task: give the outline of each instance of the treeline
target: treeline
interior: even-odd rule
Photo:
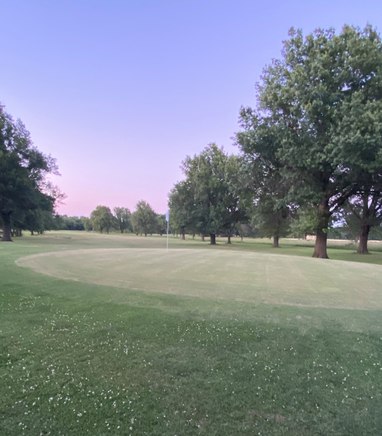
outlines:
[[[249,163],[247,156],[229,155],[215,144],[211,144],[193,158],[187,157],[183,164],[185,180],[176,184],[170,194],[170,230],[185,239],[186,234],[194,236],[199,235],[203,238],[208,235],[211,244],[216,244],[216,236],[226,237],[229,244],[232,236],[268,237],[273,239],[273,246],[278,247],[280,237],[290,237],[304,239],[315,234],[317,220],[315,210],[307,205],[303,207],[288,202],[288,190],[284,185],[277,188],[280,190],[285,188],[284,197],[274,197],[270,191],[263,195],[268,180],[264,177],[260,184],[259,176],[264,174],[254,173],[253,163]],[[353,240],[360,242],[364,224],[362,213],[363,209],[359,207],[358,198],[355,194],[331,217],[326,231],[329,238]],[[378,240],[382,239],[382,211],[376,208],[373,214],[368,215],[367,222],[370,238]]]
[[[111,231],[118,231],[121,233],[132,232],[138,235],[158,234],[163,235],[166,231],[166,219],[165,215],[157,214],[147,202],[140,200],[136,206],[135,211],[131,212],[128,208],[120,207],[115,207],[112,211],[109,207],[103,206],[98,206],[92,212],[89,218],[85,219],[85,229],[98,231],[102,233],[108,233]]]
[[[200,155],[186,158],[183,164],[185,180],[175,185],[170,195],[170,205],[173,222],[181,232],[208,234],[213,245],[217,234],[232,235],[242,222],[252,223],[263,235],[273,237],[275,247],[280,237],[290,234],[315,234],[314,257],[327,258],[327,237],[332,226],[348,227],[353,234],[357,228],[358,253],[368,253],[367,243],[371,228],[380,226],[382,219],[382,45],[380,35],[369,25],[363,30],[346,25],[338,35],[332,30],[318,30],[304,38],[301,31],[291,30],[289,39],[284,42],[282,57],[264,69],[261,81],[257,86],[257,105],[253,108],[242,108],[240,112],[241,131],[234,136],[241,156],[228,156],[214,144],[207,146]]]
[[[136,206],[135,211],[131,212],[127,207],[116,207],[112,209],[106,206],[99,205],[91,212],[90,217],[72,217],[64,215],[56,215],[52,221],[52,225],[48,230],[75,230],[96,231],[102,233],[118,232],[123,233],[134,233],[138,235],[159,234],[161,235],[166,233],[167,224],[165,215],[157,214],[147,202],[143,201],[139,201]]]

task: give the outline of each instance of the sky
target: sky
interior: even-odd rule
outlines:
[[[255,84],[260,81],[262,70],[275,58],[281,58],[282,42],[288,38],[288,31],[291,27],[300,28],[306,35],[316,29],[333,27],[339,32],[345,23],[362,28],[369,23],[382,33],[382,0],[326,0],[318,1],[296,0],[268,1],[246,0],[0,0],[1,22],[0,101],[14,118],[20,118],[30,132],[34,145],[41,151],[55,158],[61,174],[51,179],[66,196],[64,203],[58,206],[58,213],[73,216],[89,216],[96,206],[126,207],[133,211],[138,201],[146,200],[158,214],[166,212],[169,192],[182,177],[181,164],[185,157],[199,154],[209,143],[216,143],[229,153],[238,153],[233,136],[240,128],[238,121],[240,107],[256,105]]]

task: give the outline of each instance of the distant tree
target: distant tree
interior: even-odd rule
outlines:
[[[167,232],[167,225],[166,216],[163,214],[157,214],[156,216],[156,220],[157,226],[156,224],[156,229],[155,233],[159,234],[161,236]]]
[[[32,235],[35,233],[39,234],[43,234],[45,231],[50,230],[54,228],[54,218],[51,212],[46,210],[38,209],[29,211],[26,215],[24,229],[29,230]]]
[[[143,234],[145,235],[155,233],[157,226],[157,221],[156,214],[149,204],[143,200],[138,202],[136,206],[136,210],[132,214],[132,219],[133,231],[137,234]]]
[[[92,211],[90,216],[94,230],[98,231],[103,233],[105,230],[108,234],[113,227],[114,223],[114,217],[109,207],[98,205],[96,209]]]
[[[258,87],[258,107],[254,110],[247,108],[241,110],[242,136],[257,130],[269,133],[258,136],[258,142],[252,142],[252,150],[243,150],[260,157],[267,147],[275,149],[274,153],[281,164],[281,173],[284,183],[291,187],[289,194],[290,199],[301,206],[312,204],[316,214],[316,241],[313,257],[327,258],[327,233],[331,217],[356,190],[360,170],[369,174],[373,173],[376,167],[381,167],[382,151],[382,80],[382,44],[379,35],[370,27],[366,27],[363,31],[346,25],[338,35],[332,30],[318,30],[304,38],[301,31],[291,31],[289,40],[285,41],[282,59],[273,62],[264,72],[261,83]]]
[[[290,223],[290,232],[293,237],[301,238],[306,239],[308,235],[314,235],[317,227],[317,216],[315,208],[308,206],[304,208],[302,207],[297,208],[293,217]]]
[[[382,222],[382,190],[380,190],[376,187],[373,188],[367,188],[349,199],[342,210],[342,216],[346,224],[350,231],[358,241],[357,253],[361,254],[368,254],[368,244],[369,234],[373,226],[374,227],[378,227]]]
[[[170,223],[173,229],[180,233],[182,239],[184,240],[186,232],[196,233],[198,230],[196,220],[196,211],[194,207],[194,193],[192,189],[192,185],[189,179],[176,184],[171,191],[169,195]]]
[[[0,213],[3,229],[2,241],[11,241],[11,220],[12,216],[41,208],[53,212],[55,198],[45,192],[47,174],[56,172],[55,161],[50,157],[43,154],[34,147],[29,133],[23,123],[19,120],[15,122],[10,115],[5,112],[4,107],[0,105]]]
[[[236,231],[237,236],[241,236],[240,237],[242,241],[245,237],[256,237],[260,236],[260,235],[257,229],[249,222],[248,223],[244,222],[245,223],[238,223]]]
[[[91,231],[93,230],[93,226],[91,218],[83,216],[79,219],[81,219],[83,226],[86,231]]]
[[[113,209],[114,215],[118,224],[118,227],[121,233],[132,230],[131,229],[131,213],[129,209],[128,208],[120,207],[116,207]]]
[[[81,231],[85,229],[85,227],[82,218],[76,216],[72,216],[62,215],[63,216],[56,215],[55,222],[56,220],[56,229],[61,230],[77,230]]]
[[[273,247],[278,248],[279,246],[279,239],[288,235],[290,227],[290,221],[291,213],[287,205],[283,204],[280,198],[279,204],[270,194],[261,198],[255,205],[253,209],[254,211],[252,217],[252,225],[259,231],[261,236],[273,238]]]

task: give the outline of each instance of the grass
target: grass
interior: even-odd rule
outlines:
[[[223,434],[304,435],[379,435],[382,431],[382,329],[379,285],[381,274],[378,266],[341,262],[357,257],[350,248],[332,247],[328,254],[342,261],[310,260],[311,248],[289,242],[278,251],[286,256],[276,256],[268,244],[254,241],[211,247],[198,241],[170,241],[170,253],[158,251],[165,247],[165,239],[93,235],[73,233],[53,233],[42,237],[27,237],[10,244],[0,244],[0,433],[5,435],[44,434],[219,435]],[[319,307],[320,286],[297,289],[298,280],[290,271],[296,269],[315,271],[316,266],[329,269],[333,286],[341,290],[335,299],[325,295],[325,308]],[[21,257],[57,251],[61,254],[33,258],[44,261],[38,267],[61,267],[75,272],[77,281],[40,274],[28,268],[20,268],[14,262]],[[260,255],[283,276],[283,282],[274,282],[273,301],[264,304],[264,274],[255,287],[252,283],[264,268],[249,269],[253,260],[261,261]],[[118,258],[127,269],[116,270],[124,282],[135,272],[135,286],[112,282],[110,273]],[[167,282],[156,283],[157,274],[150,275],[153,260],[157,272],[165,270],[173,282],[173,293],[162,293]],[[380,264],[382,252],[376,251],[365,259]],[[217,276],[209,275],[223,258],[226,264]],[[193,287],[181,279],[198,277]],[[340,271],[345,277],[353,272],[351,281],[341,282]],[[346,308],[339,308],[338,300],[347,298]],[[232,274],[239,282],[226,284]],[[305,298],[308,307],[295,305]],[[241,261],[228,267],[237,256]],[[105,274],[94,278],[100,268]],[[109,275],[110,282],[98,284]],[[376,306],[368,304],[372,295]],[[366,294],[364,300],[359,297],[361,290]],[[150,285],[142,292],[146,279]],[[282,293],[289,285],[288,297]],[[190,264],[199,268],[187,271]],[[249,279],[245,284],[246,265]]]
[[[382,309],[382,280],[381,267],[377,265],[367,265],[342,261],[319,261],[315,259],[245,251],[193,249],[180,248],[172,250],[153,248],[133,248],[103,249],[59,251],[24,257],[17,261],[17,265],[29,267],[46,274],[65,279],[150,292],[158,292],[209,299],[221,299],[260,303],[301,305],[317,307],[359,309]]]

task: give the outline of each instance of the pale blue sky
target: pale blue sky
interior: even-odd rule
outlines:
[[[345,23],[364,27],[368,22],[382,32],[382,4],[380,0],[348,1],[321,1],[177,0],[14,0],[10,1],[0,0],[1,12],[0,38],[2,42],[0,76],[0,100],[12,116],[23,119],[37,148],[56,157],[62,176],[53,180],[68,197],[58,211],[70,215],[88,215],[98,205],[133,207],[143,198],[158,212],[166,211],[168,192],[182,176],[180,165],[185,156],[199,153],[208,143],[215,142],[230,152],[235,152],[232,137],[238,129],[238,113],[242,105],[255,105],[255,86],[265,65],[281,55],[282,41],[288,37],[288,29],[293,26],[309,33],[318,27],[340,29]]]

